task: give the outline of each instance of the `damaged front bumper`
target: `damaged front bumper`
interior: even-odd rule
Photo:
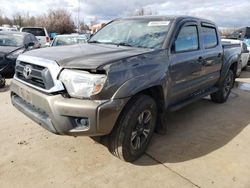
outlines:
[[[83,100],[85,99],[64,98],[61,94],[51,95],[45,94],[25,85],[17,80],[13,79],[11,86],[11,96],[12,104],[19,110],[33,120],[46,129],[53,133],[63,135],[82,136],[80,135],[92,136],[105,135],[109,134],[112,130],[119,115],[121,111],[129,99],[130,98],[113,100],[103,101]]]

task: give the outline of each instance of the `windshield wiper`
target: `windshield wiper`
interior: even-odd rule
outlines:
[[[125,42],[116,43],[110,42],[102,42],[95,40],[92,41],[87,42],[90,43],[99,43],[100,45],[100,43],[104,44],[117,45],[118,47],[121,46],[127,46],[131,47],[133,46]]]
[[[102,43],[100,41],[94,40],[92,41],[88,41],[88,43]]]
[[[121,46],[126,46],[131,47],[133,46],[125,42],[121,42],[116,44],[118,47]]]

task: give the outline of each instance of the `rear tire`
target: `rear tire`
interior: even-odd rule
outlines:
[[[140,157],[145,151],[152,137],[155,128],[157,116],[157,107],[155,102],[150,96],[144,95],[140,95],[135,97],[126,105],[110,135],[108,135],[108,148],[111,153],[117,157],[127,162],[132,162]]]
[[[235,78],[234,74],[232,70],[229,70],[226,77],[223,82],[221,87],[220,87],[219,91],[216,92],[211,94],[211,100],[214,102],[218,103],[222,103],[226,102],[231,92],[231,90],[233,87]]]

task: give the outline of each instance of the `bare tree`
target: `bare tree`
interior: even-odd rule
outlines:
[[[0,27],[3,23],[2,11],[0,9]]]
[[[224,37],[228,37],[229,36],[234,32],[234,28],[219,28],[220,35]]]
[[[30,17],[29,17],[25,19],[25,23],[23,23],[27,26],[36,26],[37,19],[33,16],[32,16]]]
[[[29,16],[29,13],[23,14],[25,13],[16,13],[12,16],[12,20],[7,17],[3,17],[0,9],[0,26],[3,24],[13,25],[17,25],[21,27],[28,26],[37,26],[46,27],[49,32],[55,32],[63,34],[66,33],[70,33],[74,32],[75,26],[70,14],[67,10],[63,9],[59,9],[55,10],[50,10],[45,14],[39,17]]]
[[[36,18],[33,16],[31,16],[30,18],[29,13],[25,14],[17,13],[13,15],[12,25],[13,23],[13,25],[17,25],[21,27],[26,26],[36,26]]]
[[[12,25],[12,21],[8,18],[4,16],[3,17],[3,13],[0,9],[0,26],[4,24]]]
[[[58,9],[56,10],[49,10],[47,14],[44,15],[39,17],[36,24],[38,26],[42,26],[47,28],[48,32],[54,32],[62,34],[74,32],[75,26],[70,14],[67,10],[63,9]]]
[[[88,25],[84,23],[84,21],[83,21],[81,22],[80,23],[80,31],[84,31],[89,30],[89,29]]]
[[[21,27],[25,26],[24,25],[24,19],[25,19],[23,15],[21,13],[17,13],[13,15],[13,23],[11,24],[15,25],[19,25]]]

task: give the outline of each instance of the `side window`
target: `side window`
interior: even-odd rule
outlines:
[[[194,51],[199,49],[198,31],[197,26],[184,26],[180,31],[176,40],[174,44],[174,50],[177,54],[179,52]]]
[[[202,38],[205,49],[207,49],[215,47],[218,45],[218,39],[216,29],[212,27],[206,27],[202,26],[202,30],[203,36]]]

